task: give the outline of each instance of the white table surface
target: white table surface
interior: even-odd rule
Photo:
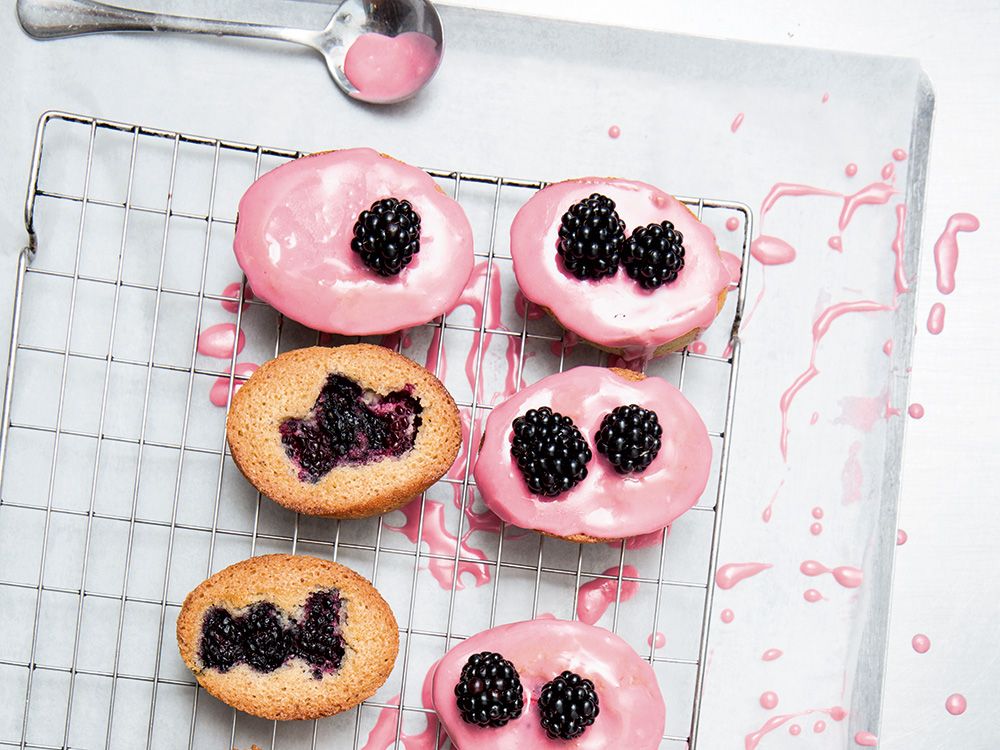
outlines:
[[[776,0],[750,6],[737,0],[704,0],[684,4],[662,0],[460,0],[454,4],[720,37],[918,57],[931,79],[938,99],[932,147],[917,320],[919,325],[910,398],[926,407],[926,416],[908,426],[900,520],[910,540],[897,553],[885,711],[879,747],[889,750],[992,750],[1000,746],[1000,720],[995,701],[1000,687],[1000,650],[996,645],[997,618],[1000,613],[1000,584],[993,541],[1000,533],[997,485],[998,451],[989,437],[1000,413],[997,399],[987,397],[988,382],[996,383],[1000,354],[987,336],[998,240],[995,206],[1000,202],[1000,189],[994,165],[1000,160],[1000,115],[995,88],[1000,76],[1000,55],[995,40],[1000,30],[1000,5],[994,0],[952,0],[946,4],[922,0],[843,0],[835,5]],[[983,222],[979,232],[961,235],[956,291],[945,300],[948,311],[945,331],[935,338],[922,326],[930,306],[941,298],[935,290],[932,245],[950,215],[962,211],[973,213]],[[968,697],[969,709],[962,717],[951,717],[944,709],[945,698],[956,691]],[[0,83],[0,122],[24,83]],[[0,279],[11,279],[15,247],[0,248]],[[933,645],[929,653],[918,656],[909,644],[914,633],[927,633]],[[1,318],[6,327],[9,291],[6,281],[0,294]],[[821,737],[802,735],[802,747],[820,747]],[[18,228],[3,225],[5,238]]]

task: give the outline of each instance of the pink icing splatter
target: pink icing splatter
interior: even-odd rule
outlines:
[[[238,309],[238,304],[236,300],[239,297],[242,284],[241,282],[233,282],[225,287],[221,293],[222,296],[234,298],[220,301],[222,308],[228,312],[235,314]],[[252,288],[248,284],[244,291],[242,308],[246,309],[250,301],[254,299]]]
[[[202,331],[198,338],[197,345],[197,352],[205,356],[223,359],[230,359],[233,355],[234,345],[237,355],[244,349],[246,342],[246,335],[241,329],[237,340],[236,325],[228,323],[214,325]]]
[[[210,389],[209,398],[210,402],[215,406],[224,408],[228,406],[229,398],[229,388],[230,378],[222,376],[217,378]],[[234,367],[235,376],[233,380],[233,393],[234,395],[259,366],[253,363],[243,362],[245,363],[239,363]]]
[[[813,726],[813,732],[817,734],[824,732],[827,726],[825,721],[821,720],[817,720]]]
[[[818,412],[814,411],[811,416],[810,419],[810,425],[815,425],[818,421],[820,416]]]
[[[841,476],[843,493],[842,504],[847,505],[859,502],[863,496],[863,471],[859,457],[862,445],[861,441],[855,441],[850,447]]]
[[[925,414],[925,410],[923,406],[919,403],[912,403],[908,408],[908,413],[911,418],[916,419],[921,419]]]
[[[876,747],[878,742],[877,736],[867,731],[858,731],[854,737],[855,744],[865,747]]]
[[[837,583],[846,588],[856,588],[861,586],[863,582],[863,572],[858,568],[850,566],[839,566],[831,569],[814,560],[805,560],[800,565],[800,572],[805,575],[810,577],[814,577],[828,573],[832,574]]]
[[[946,308],[943,303],[937,302],[931,308],[929,312],[926,326],[929,333],[933,335],[938,335],[943,331],[945,322]]]
[[[959,254],[957,236],[959,232],[976,232],[979,228],[980,222],[974,215],[967,213],[957,213],[948,218],[945,228],[935,244],[934,249],[934,255],[937,272],[937,288],[943,294],[951,294],[955,288],[955,275]]]
[[[890,180],[894,177],[895,171],[894,163],[890,162],[884,165],[881,171],[881,176],[883,180]]]
[[[344,74],[357,90],[349,95],[363,101],[381,103],[398,101],[414,94],[434,75],[439,63],[440,55],[437,43],[433,38],[422,33],[409,31],[394,37],[372,32],[361,34],[348,49],[343,63]]]
[[[945,706],[948,713],[954,716],[964,714],[967,709],[967,699],[961,694],[956,693],[951,695],[946,699]]]
[[[388,707],[381,709],[374,726],[361,750],[387,750],[396,743],[396,736],[399,731],[400,748],[404,750],[435,750],[444,746],[447,739],[443,734],[438,742],[438,719],[433,710],[432,687],[434,674],[437,666],[437,661],[430,668],[425,677],[421,693],[421,702],[423,707],[430,710],[426,713],[427,725],[424,731],[416,735],[408,735],[399,730],[399,694],[388,700]]]
[[[919,633],[913,636],[911,643],[913,649],[916,653],[923,654],[927,653],[931,647],[931,643],[929,638],[927,635]]]
[[[741,581],[756,575],[772,567],[771,564],[756,562],[750,562],[746,563],[731,563],[721,566],[718,570],[715,577],[716,585],[721,589],[727,590],[732,588]]]
[[[853,194],[844,196],[844,203],[838,223],[839,228],[842,232],[849,224],[856,210],[862,206],[869,205],[885,205],[897,191],[889,184],[876,182],[868,185]]]
[[[726,230],[733,232],[740,228],[740,221],[737,217],[733,216],[728,218],[725,224]]]
[[[886,340],[882,347],[883,353],[887,356],[891,356],[893,349],[893,341],[891,338]]]
[[[814,589],[807,589],[803,594],[803,598],[810,603],[815,603],[820,601],[824,599],[823,595],[818,590]]]
[[[639,588],[639,582],[622,580],[620,596],[618,596],[618,580],[619,570],[617,566],[603,571],[602,576],[612,576],[616,578],[599,578],[588,582],[580,586],[577,604],[577,618],[581,621],[591,625],[596,624],[611,605],[615,603],[616,597],[622,602],[629,600],[636,594]],[[638,571],[634,566],[626,565],[622,570],[622,577],[638,577]]]
[[[895,259],[894,273],[895,297],[908,291],[910,287],[905,274],[904,263],[905,241],[906,205],[901,203],[897,205],[895,210],[897,222],[896,231],[891,246]]]
[[[727,608],[723,610],[720,614],[720,618],[723,623],[728,624],[733,622],[735,618],[735,614],[732,610]]]
[[[765,523],[769,523],[771,519],[773,506],[784,484],[784,480],[782,480],[774,492],[768,504],[762,513],[762,521]]]
[[[780,265],[792,262],[796,256],[796,251],[789,243],[779,238],[767,235],[761,235],[751,242],[751,256],[764,265]]]
[[[772,691],[765,691],[759,698],[759,702],[762,708],[769,710],[773,709],[778,705],[779,701],[778,695]]]
[[[662,648],[666,643],[666,636],[662,632],[658,631],[650,634],[647,639],[647,644],[651,647],[658,649]]]
[[[897,532],[896,542],[897,546],[901,546],[905,544],[908,540],[908,534],[902,529],[898,529]]]
[[[904,149],[900,148],[895,148],[892,153],[892,158],[896,161],[903,161],[907,159],[908,154]]]
[[[704,342],[700,341],[693,341],[689,348],[691,352],[697,354],[702,355],[706,354],[707,350],[707,346]]]
[[[762,655],[762,660],[768,662],[773,661],[779,658],[783,655],[783,651],[779,649],[774,648],[770,648],[765,651]]]
[[[843,252],[842,237],[835,235],[829,238],[827,242],[828,246],[833,250],[837,252]]]
[[[756,750],[760,743],[767,735],[796,718],[816,713],[825,713],[835,721],[842,721],[847,715],[843,708],[836,706],[828,709],[819,708],[809,709],[795,713],[772,716],[757,730],[745,736],[744,741],[744,750]],[[789,728],[790,734],[795,735],[799,734],[801,730],[793,731],[798,725],[793,723]]]
[[[743,122],[745,113],[741,112],[736,115],[730,126],[731,133],[736,133],[741,126]]]
[[[812,509],[811,514],[815,519],[822,519],[824,516],[824,512],[823,507],[817,506]]]
[[[845,168],[845,174],[849,177],[853,177],[857,174],[858,170],[857,164],[853,163],[848,163]]]
[[[824,104],[828,102],[830,98],[830,96],[829,92],[825,92],[822,96],[821,101],[821,103],[825,103]]]
[[[612,139],[618,139],[621,135],[621,128],[617,125],[612,125],[608,130],[608,136]]]
[[[788,730],[790,735],[797,736],[801,734],[801,726],[797,724],[790,725]]]
[[[534,304],[527,301],[522,292],[518,290],[515,295],[514,301],[515,311],[519,316],[528,318],[526,320],[537,320],[542,318],[545,314],[543,310]]]
[[[814,522],[810,527],[810,532],[813,536],[817,536],[822,534],[823,529],[823,525],[818,522]]]

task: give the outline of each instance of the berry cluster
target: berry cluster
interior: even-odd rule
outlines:
[[[376,201],[368,210],[361,212],[353,228],[352,250],[360,255],[362,262],[379,276],[385,277],[398,275],[420,250],[420,217],[408,201],[390,197]]]
[[[562,218],[558,234],[556,249],[566,269],[580,280],[596,280],[612,276],[618,271],[619,265],[624,266],[626,273],[644,289],[651,290],[675,281],[684,264],[683,234],[668,220],[636,228],[630,237],[626,238],[626,225],[618,214],[613,200],[599,193],[593,195],[572,205]]]
[[[649,466],[658,454],[661,447],[662,428],[655,412],[643,408],[635,404],[617,407],[603,418],[600,428],[596,435],[596,445],[598,452],[606,456],[618,473],[642,472]]]

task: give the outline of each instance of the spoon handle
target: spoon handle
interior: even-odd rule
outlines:
[[[240,22],[206,19],[148,12],[124,8],[91,0],[17,0],[18,19],[25,32],[37,39],[53,39],[95,33],[129,31],[166,31],[272,39],[296,43],[315,48],[316,33],[312,31]]]

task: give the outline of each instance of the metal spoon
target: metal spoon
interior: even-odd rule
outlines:
[[[354,98],[386,104],[386,99],[369,99],[347,77],[344,67],[348,49],[362,34],[373,33],[394,37],[407,32],[421,33],[433,40],[436,57],[426,78],[412,92],[391,101],[397,101],[413,94],[429,80],[438,66],[443,49],[443,35],[440,17],[429,0],[345,0],[339,4],[327,26],[321,30],[297,29],[251,23],[197,18],[133,10],[90,0],[17,0],[18,20],[26,33],[37,39],[52,39],[102,32],[138,31],[159,32],[167,31],[279,40],[309,47],[322,55],[334,80],[343,91]]]

